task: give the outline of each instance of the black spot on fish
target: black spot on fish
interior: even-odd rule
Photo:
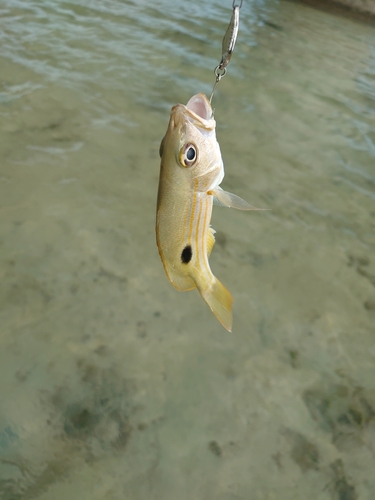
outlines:
[[[181,254],[181,259],[182,263],[187,264],[191,261],[192,257],[192,249],[190,245],[187,245],[183,250]]]

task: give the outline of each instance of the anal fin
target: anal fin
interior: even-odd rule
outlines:
[[[196,288],[196,284],[195,283],[190,277],[186,276],[184,276],[172,273],[173,274],[168,274],[168,278],[169,278],[172,285],[179,291],[188,291],[192,290]]]
[[[196,288],[196,284],[192,278],[184,274],[179,273],[178,271],[173,269],[174,268],[163,263],[166,274],[171,284],[179,291],[187,291],[192,290]]]

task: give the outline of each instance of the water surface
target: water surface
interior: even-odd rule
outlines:
[[[196,292],[177,293],[166,279],[155,245],[154,224],[159,163],[158,150],[173,103],[186,102],[196,92],[210,93],[232,2],[216,1],[98,1],[4,0],[1,5],[0,36],[0,277],[0,498],[51,500],[176,500],[288,500],[298,498],[325,500],[373,500],[375,493],[375,252],[375,26],[292,2],[269,0],[243,3],[239,37],[227,77],[221,81],[214,101],[217,132],[227,172],[222,186],[270,212],[246,213],[216,208],[212,222],[218,237],[211,259],[213,270],[234,296],[234,329],[231,335],[222,328]]]

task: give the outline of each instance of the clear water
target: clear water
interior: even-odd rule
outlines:
[[[150,500],[291,500],[373,500],[375,491],[375,25],[289,1],[243,1],[239,38],[227,76],[220,84],[214,101],[219,139],[226,167],[224,188],[271,212],[245,213],[216,208],[212,221],[218,237],[211,259],[213,271],[234,295],[234,334],[223,330],[196,292],[177,293],[167,281],[155,246],[154,223],[159,164],[158,149],[173,104],[186,101],[196,92],[210,93],[232,2],[207,1],[33,0],[3,0],[1,4],[0,97],[0,499],[5,500]]]

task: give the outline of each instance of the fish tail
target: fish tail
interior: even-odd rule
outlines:
[[[202,289],[198,285],[198,289],[202,297],[208,305],[216,317],[220,322],[228,331],[232,332],[232,307],[233,299],[230,293],[224,285],[219,280],[214,277],[214,281],[210,285],[210,286]]]

